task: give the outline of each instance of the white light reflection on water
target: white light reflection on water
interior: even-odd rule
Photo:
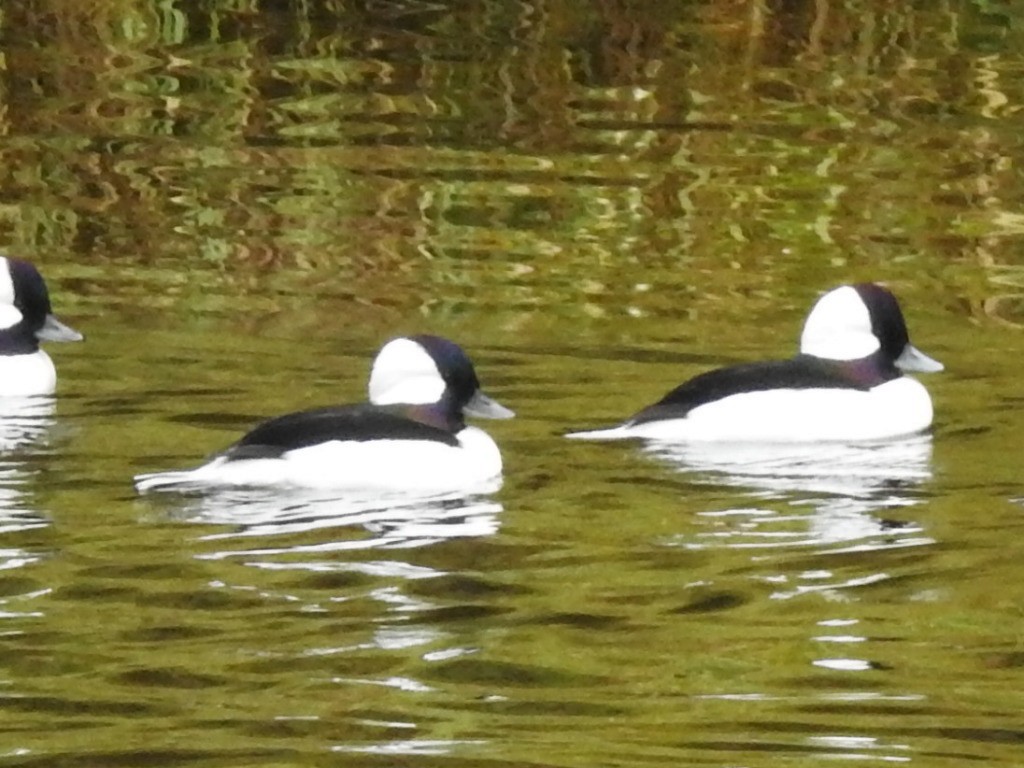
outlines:
[[[872,669],[872,664],[868,661],[863,659],[849,658],[829,658],[827,659],[818,659],[811,662],[815,666],[840,671],[868,671]]]
[[[843,590],[866,586],[882,582],[890,578],[889,574],[885,572],[880,572],[860,576],[847,578],[836,581],[831,580],[832,574],[825,576],[814,576],[822,583],[814,584],[797,584],[790,590],[781,590],[774,592],[769,596],[773,599],[787,600],[805,595],[815,593],[832,601],[839,602],[849,599]]]
[[[886,750],[906,751],[910,749],[909,745],[903,744],[887,745],[882,743],[876,737],[840,735],[809,736],[808,743],[812,746],[840,751],[822,755],[824,757],[834,759],[880,760],[886,762],[911,762],[911,756],[878,754],[879,751]]]
[[[362,685],[391,688],[405,692],[418,693],[425,693],[433,691],[432,687],[410,678],[396,676],[379,679],[359,678],[335,676],[331,678],[331,683],[346,685]]]
[[[381,627],[373,634],[373,646],[385,650],[395,650],[427,646],[442,639],[445,635],[441,632],[432,628],[416,627],[405,627],[394,625]]]
[[[337,573],[341,572],[356,573],[373,577],[395,577],[407,580],[428,579],[444,575],[444,571],[426,567],[415,566],[401,561],[383,560],[379,561],[355,562],[306,562],[298,564],[271,562],[250,562],[246,565],[266,570],[292,570],[299,568],[315,572],[326,572]],[[247,552],[234,552],[197,555],[197,559],[222,559],[235,555],[244,556]],[[275,552],[290,552],[295,550],[289,549],[282,549]]]
[[[420,739],[418,740],[396,740],[374,744],[356,746],[340,745],[332,747],[332,751],[343,753],[361,753],[391,755],[395,754],[410,755],[435,756],[449,754],[457,747],[462,746],[487,744],[482,740],[434,740]]]
[[[26,492],[26,488],[33,479],[33,474],[21,461],[0,461],[0,534],[5,534],[49,526],[48,519],[35,508],[33,499]],[[5,550],[0,553],[0,568],[18,567],[38,560],[38,556],[16,550]]]

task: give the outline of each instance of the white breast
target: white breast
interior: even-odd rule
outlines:
[[[0,397],[48,395],[55,391],[56,383],[56,373],[52,361],[44,351],[39,350],[29,354],[0,356]]]

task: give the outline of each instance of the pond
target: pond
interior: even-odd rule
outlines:
[[[839,762],[1019,765],[1024,654],[1024,477],[1021,472],[1024,285],[1022,182],[1024,4],[1017,2],[482,2],[470,4],[131,0],[33,0],[3,8],[0,25],[0,246],[41,267],[58,315],[87,335],[84,343],[48,346],[60,374],[55,409],[32,416],[0,456],[0,765],[808,766]],[[519,414],[511,421],[479,422],[502,447],[505,483],[493,493],[414,504],[347,504],[325,493],[136,495],[133,474],[194,465],[270,414],[364,399],[370,360],[387,338],[420,331],[456,339],[471,356],[486,390]],[[570,442],[565,431],[615,422],[714,365],[792,355],[807,308],[829,287],[863,279],[887,283],[900,298],[914,343],[947,367],[921,378],[936,405],[931,433],[871,446],[730,450]]]

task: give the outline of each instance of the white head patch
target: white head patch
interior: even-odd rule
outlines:
[[[879,340],[873,333],[869,310],[856,290],[850,286],[843,286],[827,293],[818,300],[806,320],[801,337],[800,352],[821,358],[836,360],[854,360],[869,356],[881,347]]]
[[[15,325],[23,319],[23,315],[14,305],[15,298],[14,287],[10,272],[8,260],[4,257],[0,257],[0,328],[8,328]]]
[[[446,385],[435,362],[422,346],[409,339],[400,338],[388,342],[377,355],[372,368],[369,384],[369,398],[371,403],[379,405],[396,404],[426,404],[438,402],[444,393]]]

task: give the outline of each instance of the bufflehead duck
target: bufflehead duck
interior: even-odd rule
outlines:
[[[472,362],[457,344],[437,336],[417,335],[390,341],[378,352],[369,379],[369,403],[321,408],[279,416],[262,423],[203,466],[190,470],[137,475],[134,482],[138,491],[226,486],[291,486],[351,491],[444,492],[455,490],[474,490],[501,477],[502,463],[497,445],[483,430],[465,424],[465,415],[504,419],[515,414],[482,393]]]
[[[0,397],[13,397],[51,395],[56,389],[56,371],[50,358],[40,347],[40,341],[82,341],[83,335],[62,323],[53,315],[46,284],[37,269],[27,261],[0,256]]]
[[[888,438],[920,432],[930,426],[934,410],[928,392],[917,380],[903,376],[902,371],[942,371],[943,365],[912,347],[899,303],[890,291],[878,285],[867,283],[838,287],[820,298],[807,318],[801,336],[800,353],[791,359],[743,364],[710,371],[689,380],[617,427],[572,433],[568,437],[599,440],[634,438],[668,441],[856,441]]]

